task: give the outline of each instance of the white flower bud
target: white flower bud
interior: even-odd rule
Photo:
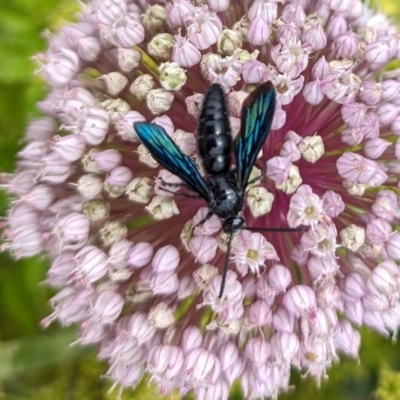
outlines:
[[[106,180],[104,183],[104,189],[110,197],[115,198],[119,197],[124,194],[125,188],[123,187],[112,185]]]
[[[223,321],[223,323],[219,321],[218,320],[220,328],[220,329],[229,335],[236,335],[242,330],[243,326],[243,319],[241,318],[236,319],[232,320],[227,323],[226,320],[219,316],[218,319],[224,320]]]
[[[139,203],[145,204],[149,202],[153,192],[153,187],[151,179],[148,177],[139,177],[132,180],[126,187],[125,192],[130,200]]]
[[[159,329],[165,329],[174,324],[174,313],[172,308],[165,303],[161,302],[155,306],[150,309],[148,316],[150,323],[154,326]]]
[[[111,122],[115,123],[116,122],[123,116],[128,113],[131,109],[130,105],[126,102],[123,100],[119,98],[115,99],[108,99],[100,103],[100,105],[103,109],[107,111]]]
[[[159,165],[158,164],[154,159],[151,154],[145,146],[141,144],[142,145],[139,145],[137,150],[139,155],[139,160],[143,163],[153,168],[155,168]]]
[[[150,31],[157,31],[161,29],[164,25],[166,20],[166,10],[164,6],[157,4],[151,6],[147,8],[146,13],[143,15],[142,20],[143,26]]]
[[[253,187],[248,191],[247,198],[247,203],[253,216],[256,217],[267,214],[271,210],[274,198],[274,195],[265,188],[261,186]]]
[[[174,42],[174,38],[172,34],[166,33],[161,33],[154,36],[151,40],[148,45],[148,51],[150,55],[158,58],[164,60],[170,60],[172,53],[172,49]]]
[[[233,56],[239,61],[243,63],[244,63],[249,60],[255,60],[257,59],[260,52],[259,50],[255,50],[251,53],[246,50],[238,48],[234,51]]]
[[[84,206],[83,213],[87,216],[90,221],[97,221],[106,218],[110,215],[110,208],[109,204],[99,199],[95,199],[87,202]]]
[[[288,194],[294,193],[301,184],[302,183],[302,179],[300,175],[299,168],[295,165],[292,164],[290,167],[289,175],[285,182],[281,183],[277,183],[275,184],[276,188],[281,190]]]
[[[128,48],[118,48],[118,64],[123,72],[127,73],[131,71],[137,67],[140,63],[142,57],[140,52],[134,49]]]
[[[185,224],[181,232],[180,237],[181,242],[184,246],[187,251],[190,252],[190,240],[192,239],[193,235],[193,227],[194,225],[193,220],[188,220]]]
[[[247,42],[247,34],[250,23],[246,16],[244,16],[237,22],[233,25],[232,29],[239,32],[241,34],[242,40],[243,42]]]
[[[208,264],[204,264],[192,274],[197,284],[200,288],[204,290],[208,288],[210,284],[214,277],[218,275],[218,270],[215,266]]]
[[[185,69],[181,68],[176,62],[169,62],[165,63],[162,63],[159,68],[160,76],[160,82],[164,89],[169,90],[180,90],[186,82],[187,78],[185,73]]]
[[[123,222],[117,220],[117,221],[107,221],[99,231],[99,235],[101,240],[105,246],[110,246],[115,243],[126,238],[128,231],[127,227]]]
[[[329,66],[333,69],[338,71],[347,70],[348,70],[354,67],[355,65],[354,61],[350,59],[345,59],[341,60],[334,60],[329,62]]]
[[[342,245],[348,249],[354,251],[356,251],[364,244],[366,236],[365,235],[365,229],[356,225],[352,224],[341,230],[340,235]]]
[[[343,185],[349,194],[357,196],[363,196],[363,195],[368,187],[368,186],[369,185],[355,182],[350,182],[346,180],[343,180]]]
[[[220,35],[218,41],[217,45],[218,47],[218,51],[221,53],[229,56],[234,54],[235,50],[239,49],[243,46],[242,36],[240,32],[236,30],[224,29]]]
[[[156,85],[154,80],[152,76],[148,74],[143,74],[137,78],[133,81],[130,87],[130,93],[142,101],[144,100],[151,89],[153,89]]]
[[[378,30],[374,27],[365,27],[365,29],[360,37],[361,37],[366,44],[370,44],[376,42],[377,38]]]
[[[171,106],[174,99],[174,95],[166,90],[161,88],[159,89],[154,89],[150,90],[146,96],[146,104],[150,111],[154,114],[160,114],[165,112],[169,110]]]
[[[104,172],[99,168],[95,159],[95,156],[100,153],[101,150],[97,148],[92,148],[82,157],[82,161],[83,169],[87,172],[99,173],[100,174]]]
[[[325,152],[324,144],[321,136],[317,135],[313,135],[315,136],[310,136],[304,137],[298,145],[299,150],[305,160],[314,163],[320,159]]]
[[[151,214],[154,218],[158,220],[167,219],[171,218],[174,214],[179,214],[179,210],[175,202],[171,197],[162,196],[154,196],[150,203],[146,208]]]
[[[209,53],[202,55],[202,56],[200,65],[202,74],[206,77],[208,75],[209,65],[219,65],[222,59],[223,59],[221,55],[213,53]]]
[[[87,199],[93,199],[102,192],[103,184],[103,179],[99,176],[95,174],[85,174],[80,177],[77,183],[77,190]]]
[[[98,86],[112,96],[117,96],[125,87],[128,83],[126,76],[119,72],[112,72],[102,76],[98,78],[97,83]]]
[[[147,291],[143,292],[140,292],[132,294],[134,295],[129,296],[129,300],[133,303],[131,304],[140,304],[145,303],[150,299],[154,296],[153,295],[151,291]]]

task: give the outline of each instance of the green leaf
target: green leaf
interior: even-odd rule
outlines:
[[[67,360],[79,358],[91,351],[90,347],[69,346],[77,337],[76,329],[64,329],[56,333],[39,335],[3,342],[0,346],[0,379],[4,379],[13,377],[19,374],[38,367],[53,365]]]
[[[51,311],[45,310],[43,306],[46,303],[49,296],[49,291],[47,287],[39,284],[44,280],[46,265],[39,258],[21,260],[17,262],[11,260],[8,254],[4,253],[0,255],[1,274],[0,289],[0,304],[2,304],[0,311],[1,320],[7,320],[8,324],[2,330],[3,337],[16,337],[21,334],[35,334],[39,329],[38,321]]]

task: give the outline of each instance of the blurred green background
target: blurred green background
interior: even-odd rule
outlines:
[[[40,327],[40,320],[51,312],[47,301],[54,293],[41,283],[44,279],[47,266],[46,260],[37,258],[15,262],[6,254],[0,254],[0,399],[15,400],[39,400],[116,399],[117,392],[107,393],[111,383],[100,376],[106,372],[107,365],[97,362],[93,349],[70,345],[76,338],[76,329],[61,329],[56,323],[44,332]],[[45,49],[42,33],[46,29],[55,30],[74,15],[77,4],[68,0],[0,0],[0,171],[12,172],[24,128],[31,117],[39,115],[34,103],[43,98],[46,88],[41,79],[33,74],[35,66],[30,60],[31,56]],[[355,400],[370,399],[400,400],[400,346],[368,330],[364,330],[359,365],[356,361],[344,359],[329,371],[329,379],[323,381],[319,389],[312,380],[302,378],[297,375],[292,378],[296,388],[286,395],[282,395],[280,399],[314,400],[349,399]],[[136,391],[125,391],[122,399],[157,399],[153,390],[144,381]],[[400,15],[400,0],[385,0],[378,3],[380,8],[396,18]],[[1,215],[5,214],[7,203],[5,194],[0,192]],[[238,399],[242,396],[238,392],[232,394],[232,399]]]

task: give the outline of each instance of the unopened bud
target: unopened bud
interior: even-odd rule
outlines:
[[[164,25],[166,21],[166,10],[164,6],[156,4],[149,7],[144,15],[143,14],[142,20],[143,26],[150,31],[159,31]]]
[[[117,96],[125,87],[128,83],[126,76],[119,72],[112,72],[101,76],[98,80],[98,84],[101,89],[105,91],[112,96]]]
[[[300,176],[299,168],[295,165],[291,165],[288,178],[287,178],[285,182],[281,183],[276,183],[276,188],[284,191],[285,193],[290,194],[295,192],[297,188],[301,185],[302,181],[301,174]]]
[[[218,275],[218,270],[215,266],[208,264],[204,264],[198,269],[194,272],[193,276],[197,284],[200,288],[204,290],[208,288],[210,284],[214,277]]]
[[[220,35],[217,43],[219,52],[228,56],[233,55],[236,50],[241,49],[243,43],[242,36],[240,32],[236,30],[224,29]]]
[[[146,97],[150,90],[154,88],[156,84],[152,76],[148,74],[143,74],[134,80],[130,87],[130,93],[135,96],[140,100],[143,101]]]
[[[248,191],[247,198],[247,202],[251,212],[254,217],[256,217],[267,214],[271,210],[274,198],[274,195],[265,188],[261,186],[253,187]]]
[[[304,137],[300,143],[299,142],[298,148],[304,159],[309,162],[314,163],[322,157],[325,152],[324,144],[321,136],[316,135]]]
[[[91,173],[92,174],[85,174],[80,177],[77,183],[77,190],[87,199],[93,199],[102,192],[103,184],[103,179],[99,176],[95,174]]]
[[[185,73],[186,71],[182,68],[175,62],[161,63],[159,70],[160,74],[160,82],[163,87],[167,90],[180,90],[186,82],[187,78]]]
[[[80,159],[84,152],[86,146],[84,141],[80,135],[75,134],[61,137],[55,137],[55,141],[52,147],[57,152],[64,158],[69,161],[76,161]]]
[[[100,150],[97,148],[92,148],[82,157],[82,161],[83,169],[87,172],[100,173],[104,172],[98,167],[96,160],[95,159],[96,155],[100,153]]]
[[[160,114],[165,112],[169,110],[171,106],[174,99],[174,94],[164,89],[151,89],[146,96],[146,104],[150,111],[154,114]]]
[[[141,53],[138,51],[134,49],[128,48],[118,48],[118,64],[123,72],[127,73],[131,71],[137,67],[140,63],[141,59]]]
[[[98,153],[95,157],[95,159],[99,168],[104,171],[110,172],[111,171],[115,168],[121,164],[123,156],[120,152],[114,149],[108,149]]]
[[[110,175],[107,178],[104,184],[104,188],[111,197],[119,197],[124,193],[126,185],[133,179],[133,175],[130,169],[124,166],[118,166],[112,170]]]
[[[161,302],[155,306],[150,309],[148,317],[151,324],[159,329],[166,329],[174,323],[174,313],[172,308],[165,303]]]
[[[111,122],[115,123],[116,122],[122,117],[128,113],[131,109],[130,104],[120,98],[115,98],[117,99],[107,99],[99,103],[99,104],[107,113],[109,117]]]
[[[139,145],[137,150],[139,155],[139,160],[143,163],[150,166],[150,167],[155,168],[159,165],[158,164],[154,159],[149,151],[143,144]]]
[[[356,196],[363,196],[363,195],[368,187],[368,185],[366,184],[354,182],[350,182],[346,180],[343,180],[343,185],[349,194]]]
[[[356,251],[364,244],[366,237],[364,228],[351,224],[345,228],[340,232],[340,236],[342,245],[348,249],[354,251]]]
[[[233,25],[232,29],[239,32],[241,35],[242,41],[245,42],[247,41],[247,34],[250,23],[250,22],[247,18],[247,16],[244,16],[244,17]]]
[[[129,200],[139,203],[145,204],[149,202],[153,192],[153,187],[151,179],[148,177],[139,177],[132,180],[126,187],[125,192],[128,196]]]
[[[197,47],[186,38],[183,38],[180,34],[175,37],[175,43],[173,47],[172,60],[177,63],[184,68],[190,68],[199,63],[201,59],[201,54]]]
[[[109,204],[102,200],[98,199],[94,199],[85,203],[84,207],[83,212],[88,218],[91,221],[97,221],[106,218],[110,215],[110,208]]]
[[[150,55],[158,58],[164,60],[170,60],[172,53],[172,49],[174,42],[174,38],[172,34],[166,33],[161,33],[154,36],[151,40],[148,45],[148,51]]]
[[[179,210],[175,202],[171,197],[159,196],[154,196],[150,203],[146,208],[151,214],[155,219],[160,220],[172,218],[171,217],[176,214],[179,214]]]
[[[99,231],[99,235],[101,240],[105,246],[110,246],[115,243],[126,238],[128,231],[128,229],[124,223],[120,221],[116,220],[116,221],[107,221]]]
[[[190,240],[191,240],[193,236],[194,224],[192,218],[185,223],[181,232],[180,237],[181,242],[184,246],[187,251],[190,252]]]

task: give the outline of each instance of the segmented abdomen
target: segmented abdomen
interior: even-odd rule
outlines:
[[[208,90],[201,110],[197,132],[198,151],[202,159],[205,170],[210,174],[216,174],[226,172],[230,169],[232,143],[232,139],[227,111],[226,109],[225,96],[220,85],[214,83]]]

